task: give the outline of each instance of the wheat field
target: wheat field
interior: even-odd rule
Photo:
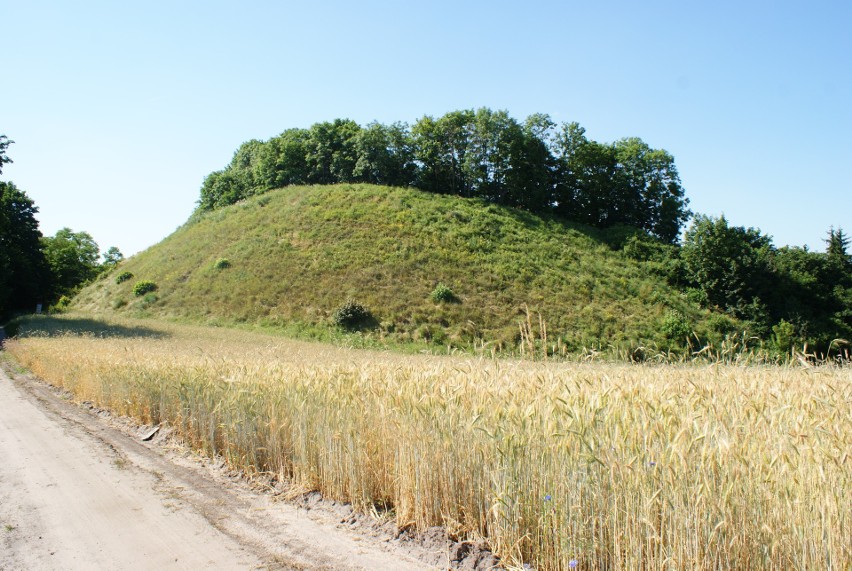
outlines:
[[[271,475],[367,510],[389,510],[400,526],[445,526],[454,538],[483,538],[511,566],[539,569],[851,569],[852,557],[852,369],[835,367],[696,365],[636,365],[605,363],[549,363],[383,353],[296,342],[258,333],[128,320],[83,328],[73,317],[42,319],[26,325],[6,349],[23,367],[84,399],[150,424],[167,423],[200,452],[217,455],[250,475]]]

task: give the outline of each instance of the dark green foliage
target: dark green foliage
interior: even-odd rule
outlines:
[[[135,296],[140,297],[150,292],[156,291],[158,288],[157,284],[151,281],[144,280],[136,283],[133,290]]]
[[[785,247],[777,250],[773,256],[774,279],[766,298],[775,321],[785,320],[793,326],[797,338],[805,341],[819,350],[826,350],[834,339],[852,337],[852,264],[830,253],[811,252],[806,249]]]
[[[684,342],[692,333],[693,328],[688,318],[680,312],[675,310],[669,310],[666,314],[661,325],[661,329],[666,338],[673,341]]]
[[[554,201],[557,212],[561,215],[590,225],[604,227],[621,224],[640,228],[667,243],[673,243],[677,238],[682,225],[690,215],[673,157],[664,150],[652,149],[639,138],[626,138],[609,145],[599,143],[586,138],[584,129],[576,123],[566,123],[554,136],[552,145],[557,171]]]
[[[103,255],[103,261],[102,266],[105,271],[109,271],[118,265],[124,258],[124,256],[116,246],[111,246]]]
[[[430,294],[431,299],[436,302],[445,302],[450,303],[459,301],[458,299],[449,287],[442,283],[439,283]]]
[[[740,318],[755,320],[765,319],[755,305],[760,300],[771,280],[771,267],[770,263],[771,245],[770,239],[754,228],[730,227],[724,217],[716,218],[698,216],[686,234],[681,254],[689,277],[704,293],[708,304],[729,312]]]
[[[775,250],[769,238],[753,228],[730,227],[724,217],[716,219],[699,216],[687,232],[681,254],[687,271],[687,283],[695,288],[687,290],[689,298],[709,306],[715,306],[732,315],[751,322],[750,333],[769,341],[771,347],[780,354],[787,353],[795,340],[807,343],[817,353],[827,352],[835,339],[849,337],[852,333],[852,265],[842,246],[842,231],[830,230],[827,253],[810,252],[806,248],[786,247]]]
[[[119,274],[115,279],[115,284],[120,284],[133,278],[134,274],[128,271],[124,271]]]
[[[357,327],[377,343],[408,344],[446,336],[447,343],[463,349],[488,343],[498,351],[518,350],[518,310],[528,303],[538,332],[537,313],[546,323],[550,344],[570,350],[662,344],[666,341],[659,328],[665,310],[675,308],[699,324],[709,313],[680,299],[656,271],[652,271],[602,243],[596,229],[475,199],[464,199],[414,190],[363,185],[287,187],[214,212],[204,213],[157,246],[122,262],[122,269],[155,281],[170,293],[146,310],[161,315],[210,322],[256,324],[312,337],[333,338],[337,333],[330,314],[349,296],[381,315],[381,324]],[[106,288],[89,287],[74,304],[83,311],[109,310],[111,300],[127,296],[127,290],[110,282]],[[429,296],[439,279],[456,292],[464,284],[464,303],[437,303]],[[225,254],[234,266],[211,277],[213,261]]]
[[[32,200],[12,183],[0,181],[0,320],[20,310],[34,311],[37,303],[47,303],[51,297],[51,271],[41,247],[41,235],[35,215],[38,211]]]
[[[49,313],[63,313],[67,310],[71,303],[71,298],[67,296],[63,295],[58,300],[58,301],[49,308]]]
[[[2,174],[2,169],[4,164],[10,163],[14,162],[7,156],[6,152],[9,146],[15,142],[8,139],[7,135],[0,135],[0,174]]]
[[[315,124],[308,129],[291,129],[265,142],[250,140],[239,147],[227,169],[209,174],[202,185],[199,210],[212,210],[285,185],[358,182],[416,187],[430,192],[480,198],[490,202],[542,214],[555,213],[567,219],[598,227],[625,225],[641,229],[664,242],[673,244],[690,213],[673,159],[665,150],[652,149],[639,138],[622,139],[611,145],[587,140],[584,129],[575,123],[565,123],[559,131],[547,115],[533,114],[522,125],[505,112],[485,108],[450,112],[436,119],[427,115],[410,127],[400,122],[387,126],[374,122],[363,128],[353,121],[340,119]]]
[[[850,244],[850,238],[845,235],[841,227],[836,231],[831,227],[829,231],[829,236],[825,241],[827,246],[826,253],[830,259],[839,261],[846,264],[852,263],[852,258],[848,252],[848,248]]]
[[[388,126],[374,122],[369,124],[358,133],[355,142],[355,149],[358,158],[353,173],[354,178],[360,182],[393,186],[409,186],[414,179],[416,170],[412,145],[407,124],[397,122]]]
[[[784,354],[789,353],[796,340],[794,325],[784,320],[782,320],[772,327],[771,343],[775,351],[780,354]]]
[[[221,270],[226,269],[231,267],[231,262],[226,258],[218,258],[214,264],[214,269]]]
[[[361,128],[356,122],[346,119],[335,119],[334,121],[314,124],[310,129],[306,145],[307,152],[306,159],[308,170],[308,178],[306,182],[313,184],[327,184],[351,182],[355,181],[355,168],[358,160],[357,147],[357,142]]]
[[[58,295],[70,295],[80,286],[95,278],[101,269],[98,262],[99,256],[99,249],[97,244],[87,232],[74,232],[68,228],[62,228],[52,237],[42,238],[42,243],[45,254],[53,274],[54,284],[54,292]]]
[[[257,154],[257,162],[253,163],[254,173],[254,184],[263,189],[272,189],[297,184],[304,184],[308,179],[309,172],[307,160],[309,134],[307,130],[301,129],[290,129],[262,144]]]
[[[235,203],[248,197],[253,193],[253,182],[249,172],[237,169],[228,169],[214,172],[207,176],[202,186],[199,207],[203,210],[209,210]]]
[[[339,327],[349,330],[354,330],[368,327],[375,324],[375,319],[371,312],[363,305],[353,300],[347,300],[343,305],[336,309],[332,315],[332,322]]]

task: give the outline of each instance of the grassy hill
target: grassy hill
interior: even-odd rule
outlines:
[[[420,343],[515,350],[523,340],[520,323],[531,323],[533,336],[542,339],[541,321],[546,324],[547,345],[558,352],[613,346],[624,348],[655,344],[664,347],[679,340],[666,338],[666,322],[674,315],[699,332],[707,330],[709,314],[688,301],[647,266],[610,249],[593,229],[469,199],[425,193],[416,190],[360,185],[288,187],[197,217],[155,246],[123,262],[117,270],[85,288],[75,301],[75,308],[96,313],[120,313],[225,325],[250,324],[326,338],[337,335],[330,316],[349,298],[371,309],[376,321],[360,337],[395,344]],[[456,300],[436,302],[431,294],[439,283],[448,286]],[[134,296],[134,285],[142,279],[157,283],[157,292]],[[126,271],[134,276],[118,284],[116,277]]]

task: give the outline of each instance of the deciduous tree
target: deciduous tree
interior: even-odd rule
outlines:
[[[42,236],[35,216],[38,211],[32,200],[12,183],[0,181],[0,318],[18,310],[34,310],[36,303],[44,303],[49,294],[50,271],[41,248],[40,240]]]
[[[724,216],[718,218],[698,216],[686,233],[682,249],[682,255],[689,278],[705,293],[707,302],[739,317],[766,324],[765,295],[771,282],[772,269],[770,257],[772,252],[771,239],[753,228],[735,227],[730,226]]]
[[[55,297],[72,293],[77,288],[97,276],[99,269],[99,247],[90,234],[86,232],[74,232],[68,228],[62,228],[52,237],[46,237],[42,238],[44,252],[53,274]]]
[[[7,156],[7,149],[14,141],[8,139],[7,135],[0,135],[0,174],[2,174],[2,169],[4,164],[10,163],[14,162]]]

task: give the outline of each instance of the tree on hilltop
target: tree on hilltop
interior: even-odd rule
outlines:
[[[14,162],[7,156],[6,152],[8,148],[14,141],[8,139],[7,135],[0,135],[0,174],[2,174],[2,168],[4,164]]]
[[[315,124],[308,129],[290,129],[266,142],[252,140],[242,144],[226,168],[210,174],[204,181],[198,208],[203,211],[225,206],[272,189],[295,184],[330,184],[358,182],[396,186],[413,186],[428,192],[476,198],[541,214],[554,213],[566,219],[598,227],[631,225],[666,243],[674,243],[690,214],[673,157],[663,149],[654,149],[639,138],[626,138],[608,145],[586,138],[585,130],[576,123],[564,123],[559,130],[546,114],[534,114],[521,124],[505,111],[482,108],[449,112],[440,117],[424,116],[411,127],[402,122],[387,126],[374,122],[362,127],[352,120],[339,119]]]

